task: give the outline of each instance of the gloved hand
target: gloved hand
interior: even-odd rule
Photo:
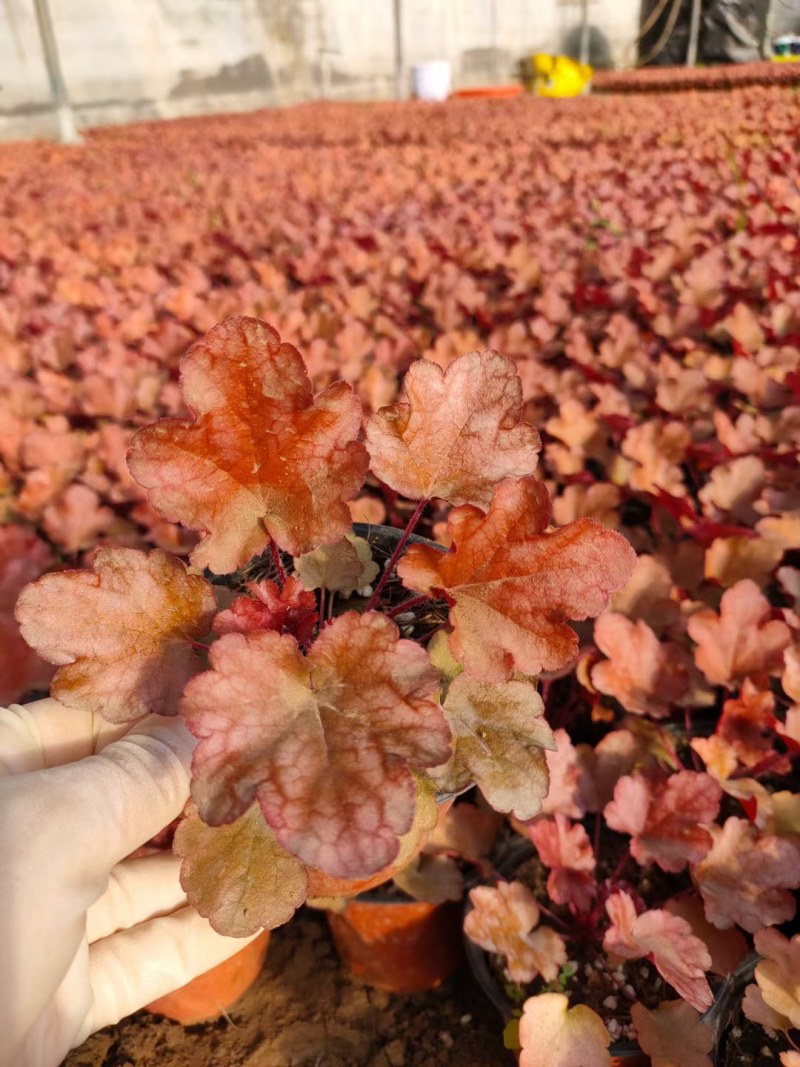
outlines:
[[[153,716],[131,728],[114,726],[48,699],[0,711],[0,1067],[54,1067],[92,1032],[118,1020],[218,964],[245,946],[248,939],[222,938],[187,904],[178,879],[180,862],[171,852],[125,859],[181,812],[189,794],[189,765],[194,742],[181,720]]]

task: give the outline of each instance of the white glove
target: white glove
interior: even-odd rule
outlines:
[[[69,1051],[97,1029],[117,1021],[233,955],[250,940],[221,937],[187,904],[178,879],[180,861],[170,853],[125,859],[181,812],[189,795],[189,765],[194,742],[181,720],[153,716],[130,728],[113,726],[48,699],[0,711],[0,1067],[55,1067]]]

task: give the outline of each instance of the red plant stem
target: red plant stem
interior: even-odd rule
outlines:
[[[631,857],[630,849],[627,849],[607,881],[615,883],[624,869]]]
[[[392,574],[408,540],[428,503],[427,498],[419,501],[400,538],[397,545],[390,558],[372,595],[366,605],[364,611],[374,610],[380,602],[380,597],[383,590]]]
[[[391,609],[386,613],[388,617],[392,618],[422,604],[430,599],[429,595],[423,594],[407,600]]]
[[[276,570],[278,579],[278,583],[282,588],[287,579],[287,574],[281,559],[279,550],[273,538],[270,538],[269,547]]]
[[[206,644],[196,641],[192,641],[191,644],[192,648],[198,651],[210,652],[210,646]]]

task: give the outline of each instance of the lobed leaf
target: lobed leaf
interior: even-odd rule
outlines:
[[[594,628],[594,640],[598,647],[609,659],[595,665],[591,672],[592,685],[600,692],[613,697],[628,711],[660,718],[668,716],[671,708],[685,697],[689,689],[691,660],[685,649],[673,642],[661,641],[644,620],[631,621],[623,615],[606,612],[597,619]]]
[[[491,807],[500,812],[511,812],[519,819],[529,819],[538,813],[548,789],[548,777],[544,749],[555,749],[555,741],[551,730],[544,719],[544,707],[534,685],[523,681],[511,681],[487,686],[462,672],[450,683],[443,708],[452,736],[453,752],[449,763],[431,772],[443,792],[459,792],[472,782],[477,784]]]
[[[199,739],[193,762],[193,794],[202,818],[212,826],[232,822],[256,799],[279,842],[305,862],[341,879],[370,875],[390,863],[398,853],[400,836],[410,830],[417,792],[411,769],[437,765],[449,758],[449,729],[433,696],[439,680],[422,647],[400,638],[397,627],[383,615],[348,612],[327,625],[305,657],[293,637],[268,631],[225,635],[211,648],[211,669],[188,684],[181,709],[190,729]]]
[[[365,428],[373,472],[396,491],[412,500],[443,499],[454,505],[470,504],[488,510],[495,488],[504,478],[528,476],[536,469],[541,442],[535,428],[522,424],[523,406],[522,388],[514,360],[493,351],[472,352],[454,359],[444,373],[437,364],[423,358],[412,365],[404,380],[408,402],[386,406],[371,416]]]
[[[566,945],[560,935],[548,927],[538,928],[540,909],[533,894],[520,882],[501,882],[496,887],[478,886],[470,891],[469,897],[473,907],[464,917],[464,930],[468,937],[487,951],[495,952],[505,957],[505,973],[513,981],[530,982],[540,973],[545,981],[554,981],[567,959]]]
[[[305,364],[294,346],[283,343],[274,328],[256,319],[239,317],[224,321],[190,349],[182,364],[182,389],[193,419],[165,419],[135,434],[128,460],[133,477],[149,491],[150,502],[167,518],[204,533],[190,557],[195,565],[223,574],[242,566],[269,544],[270,539],[295,556],[338,540],[350,529],[351,517],[347,503],[359,493],[369,460],[358,438],[361,426],[361,406],[351,387],[341,381],[314,397]]]
[[[686,920],[663,909],[648,910],[638,915],[632,898],[624,891],[618,890],[610,895],[606,902],[606,907],[611,923],[604,936],[603,945],[605,950],[623,958],[648,957],[665,980],[689,1003],[699,1011],[706,1011],[714,1001],[705,973],[711,968],[711,956],[703,942],[694,933],[690,924]]]
[[[626,582],[635,564],[635,553],[624,537],[587,518],[549,532],[550,502],[545,486],[528,477],[517,481],[505,481],[498,487],[487,515],[470,506],[453,509],[448,517],[448,530],[455,547],[445,555],[425,545],[413,544],[398,565],[398,573],[407,587],[422,593],[443,593],[452,604],[450,646],[454,656],[479,681],[498,682],[510,678],[515,669],[530,676],[564,667],[578,652],[577,636],[564,620],[596,616],[606,607],[610,594]]]
[[[176,831],[173,849],[182,858],[181,883],[189,903],[208,919],[214,929],[225,936],[246,937],[262,928],[272,929],[287,922],[306,898],[307,879],[304,865],[279,845],[273,833],[267,825],[257,804],[253,804],[235,822],[213,828],[202,821],[193,804]]]
[[[800,1027],[800,937],[796,936],[788,939],[776,929],[762,929],[755,933],[755,950],[763,957],[756,965],[755,978],[764,1002],[770,1009],[788,1020],[792,1028]]]
[[[784,650],[791,644],[791,632],[785,622],[770,619],[771,611],[769,603],[752,580],[746,579],[738,582],[722,596],[719,614],[708,608],[700,610],[689,618],[687,627],[689,634],[698,646],[695,655],[696,663],[711,683],[726,685],[746,677],[779,673]]]
[[[653,1067],[711,1067],[713,1060],[706,1054],[711,1051],[714,1039],[711,1028],[704,1023],[693,1008],[683,1001],[664,1001],[652,1012],[639,1002],[631,1006],[631,1017],[636,1030],[638,1043],[650,1059]]]
[[[690,771],[681,771],[663,780],[654,781],[639,774],[624,776],[617,783],[612,801],[605,807],[604,816],[611,829],[631,835],[631,853],[640,864],[655,862],[665,871],[678,872],[688,863],[694,863],[702,859],[712,845],[711,831],[708,827],[716,819],[722,794],[719,785],[708,775]]]
[[[796,904],[792,891],[800,887],[800,850],[793,841],[761,833],[750,822],[730,816],[721,827],[709,827],[714,842],[704,859],[693,868],[692,875],[703,897],[707,919],[720,929],[727,929],[736,924],[754,934],[763,926],[779,924],[795,916]]]
[[[250,595],[236,597],[232,602],[230,608],[219,613],[214,619],[213,632],[220,636],[229,633],[245,633],[257,630],[270,630],[294,635],[301,646],[310,639],[317,621],[316,600],[313,593],[304,591],[300,581],[290,577],[285,582],[282,589],[269,580],[248,583],[247,588]]]
[[[522,1050],[519,1062],[521,1067],[611,1067],[612,1059],[608,1051],[612,1039],[600,1016],[588,1006],[580,1004],[570,1007],[568,998],[562,993],[543,993],[525,1000],[519,1031]]]
[[[588,912],[597,889],[594,873],[596,862],[594,852],[586,830],[581,823],[571,824],[564,814],[556,813],[554,819],[540,818],[526,828],[543,864],[550,869],[547,886],[549,896],[557,904],[572,905],[580,911]]]
[[[70,571],[45,575],[22,591],[17,603],[17,616],[24,639],[47,661],[58,666],[52,685],[51,694],[69,707],[101,715],[112,723],[133,722],[149,714],[175,715],[184,686],[201,666],[191,643],[209,632],[217,605],[213,588],[204,578],[189,573],[182,562],[158,549],[146,553],[130,549],[99,549],[91,571]]]

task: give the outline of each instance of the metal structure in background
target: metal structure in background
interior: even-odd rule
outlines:
[[[690,20],[689,40],[687,54],[686,65],[689,67],[695,67],[697,62],[699,37],[701,20],[702,6],[702,0],[692,0],[692,4]]]
[[[395,78],[395,94],[398,101],[403,100],[406,94],[404,63],[402,12],[402,0],[393,0],[394,48]]]
[[[80,143],[81,139],[77,129],[62,72],[55,34],[47,0],[34,0],[34,7],[54,106],[58,122],[59,138],[62,143],[72,144]]]

